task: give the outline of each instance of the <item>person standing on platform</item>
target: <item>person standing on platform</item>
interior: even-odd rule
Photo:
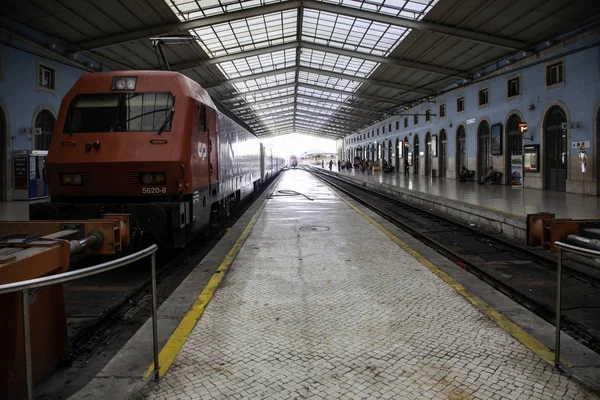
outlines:
[[[404,173],[405,175],[409,175],[409,165],[408,160],[405,159],[404,162]]]
[[[331,171],[332,170],[333,162],[334,161],[330,160],[329,165],[329,170]]]
[[[342,164],[341,160],[338,160],[338,172],[342,171],[341,170],[341,166]]]
[[[324,160],[323,159],[321,164],[323,169],[324,167]]]

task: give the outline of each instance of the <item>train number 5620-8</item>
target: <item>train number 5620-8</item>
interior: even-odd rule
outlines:
[[[145,187],[143,188],[142,189],[142,194],[165,194],[167,190],[166,191],[166,187]]]

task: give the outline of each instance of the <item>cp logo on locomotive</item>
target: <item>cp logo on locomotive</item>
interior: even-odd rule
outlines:
[[[204,143],[199,143],[198,146],[198,153],[199,157],[203,160],[207,157],[207,145]]]

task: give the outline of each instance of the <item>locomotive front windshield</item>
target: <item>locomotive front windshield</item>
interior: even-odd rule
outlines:
[[[170,131],[171,127],[174,107],[174,98],[170,92],[147,92],[143,93],[124,93],[84,94],[76,95],[70,105],[64,128],[64,133],[93,132],[109,132]]]

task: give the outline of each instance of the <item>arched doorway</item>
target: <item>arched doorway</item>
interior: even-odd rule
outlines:
[[[388,158],[387,160],[389,165],[391,165],[392,161],[392,142],[390,139],[388,142]]]
[[[50,111],[46,110],[42,110],[36,118],[35,125],[36,128],[41,128],[41,135],[36,135],[34,145],[36,150],[49,150],[50,144],[56,121],[54,117]]]
[[[478,162],[477,167],[478,179],[480,179],[486,174],[488,170],[491,165],[491,141],[490,126],[488,122],[484,120],[479,124],[477,138],[478,136],[478,143],[477,154]]]
[[[408,163],[412,163],[412,160],[408,160],[409,146],[409,142],[408,137],[405,137],[404,139],[404,143],[403,150],[402,148],[404,160],[410,162]]]
[[[425,140],[425,175],[427,176],[431,176],[432,163],[431,156],[431,133],[427,132]]]
[[[413,156],[413,171],[415,175],[419,175],[419,138],[417,134],[416,133],[414,137]]]
[[[379,148],[380,151],[379,151],[381,163],[382,163],[385,158],[385,152],[386,148],[385,146],[385,142],[378,144]]]
[[[597,112],[596,119],[596,136],[595,140],[596,144],[596,150],[595,161],[594,161],[596,168],[597,191],[597,195],[600,195],[600,154],[598,154],[600,151],[600,107]]]
[[[0,107],[0,166],[0,185],[3,189],[0,189],[0,200],[4,200],[6,195],[6,189],[8,186],[5,181],[6,177],[7,163],[6,155],[7,131],[7,120],[2,107]]]
[[[396,171],[400,171],[400,155],[403,150],[401,147],[401,143],[399,138],[396,138],[396,148],[395,161],[395,165]]]
[[[438,169],[439,167],[439,176],[445,178],[446,174],[447,164],[447,137],[446,133],[444,129],[442,129],[439,134],[440,138],[440,151],[438,160],[439,164]]]
[[[545,189],[556,191],[565,192],[566,188],[568,148],[567,145],[567,130],[563,129],[562,124],[568,120],[563,109],[559,106],[553,106],[548,111],[544,120],[544,141]]]
[[[507,138],[505,160],[505,171],[508,171],[505,175],[505,180],[507,184],[510,184],[511,168],[510,162],[512,155],[522,155],[523,151],[523,136],[519,129],[518,125],[521,121],[519,114],[511,114],[508,119],[506,125],[506,132]]]
[[[466,132],[464,127],[462,125],[458,127],[456,135],[456,169],[457,175],[463,166],[468,169],[467,155],[466,138]]]

